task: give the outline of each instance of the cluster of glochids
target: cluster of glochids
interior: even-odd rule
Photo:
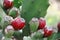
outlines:
[[[11,10],[8,15],[14,18],[14,19],[11,21],[11,23],[10,23],[11,25],[7,26],[6,29],[7,29],[7,31],[5,30],[6,33],[7,33],[7,31],[8,31],[12,29],[13,30],[14,29],[14,30],[20,30],[20,29],[23,29],[25,25],[25,20],[23,18],[20,17],[18,17],[19,13],[18,10],[13,8],[14,11],[11,12]],[[39,21],[39,26],[38,26],[38,30],[43,29],[44,30],[44,35],[45,37],[50,36],[53,33],[53,29],[50,29],[50,28],[46,27],[46,20],[44,18],[40,18],[38,21]],[[9,9],[13,7],[13,0],[4,0],[3,5],[5,9]],[[60,23],[58,24],[58,29],[60,29]],[[17,14],[14,16],[14,14]],[[13,13],[12,12],[13,12]],[[15,13],[14,12],[15,12]],[[14,14],[13,14],[14,13]]]

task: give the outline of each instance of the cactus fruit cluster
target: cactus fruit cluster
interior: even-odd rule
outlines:
[[[52,6],[54,9],[53,5],[50,4],[49,6],[48,0],[1,0],[0,5],[0,40],[59,40],[60,36],[60,17],[59,19],[60,16],[55,13],[59,12],[57,10],[53,10],[55,11],[52,10],[51,10]],[[52,11],[53,11],[54,12],[50,12]],[[53,14],[54,13],[56,14]]]

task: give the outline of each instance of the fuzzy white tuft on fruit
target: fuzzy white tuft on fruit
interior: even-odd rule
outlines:
[[[7,15],[4,17],[4,21],[10,22],[14,19],[13,18]]]
[[[14,29],[11,25],[8,25],[5,29],[5,34],[7,34],[12,31],[13,33]]]

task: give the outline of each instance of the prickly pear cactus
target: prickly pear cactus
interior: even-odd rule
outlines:
[[[60,20],[59,18],[60,16],[56,14],[56,9],[55,9],[55,13],[54,10],[51,9],[50,11],[49,7],[52,5],[50,4],[49,3],[50,0],[1,0],[0,5],[0,40],[59,40],[60,36],[59,37],[60,33],[60,24],[59,20]],[[53,6],[52,8],[55,8],[54,6],[56,6],[52,4]],[[60,10],[57,10],[57,14],[58,12]],[[57,29],[57,30],[54,28],[55,26]],[[50,15],[48,14],[51,13]],[[52,14],[54,13],[55,15]],[[57,25],[54,25],[55,24]]]
[[[46,10],[48,6],[48,0],[41,0],[43,1],[39,0],[23,0],[23,5],[22,3],[23,8],[22,6],[22,12],[21,16],[24,18],[25,18],[27,26],[26,27],[24,30],[25,33],[25,30],[29,32],[30,27],[29,29],[28,25],[29,27],[29,21],[34,17],[40,18],[38,17],[42,16],[43,18],[46,13]]]

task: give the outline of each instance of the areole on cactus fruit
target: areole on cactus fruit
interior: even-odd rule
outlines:
[[[9,9],[9,8],[13,7],[13,0],[4,0],[3,5],[5,9]]]
[[[25,20],[22,18],[18,18],[18,17],[14,19],[11,23],[11,24],[15,30],[19,30],[23,28],[25,25]]]

